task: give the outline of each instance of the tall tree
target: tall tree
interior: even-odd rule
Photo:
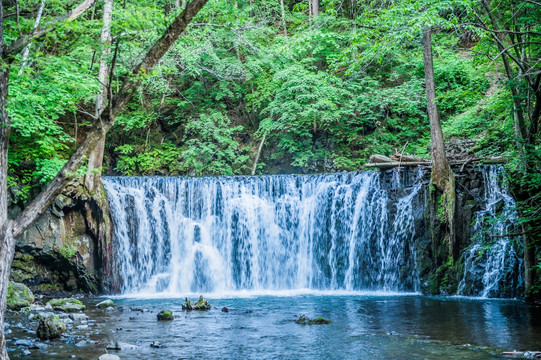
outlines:
[[[6,103],[8,99],[9,75],[9,66],[14,60],[16,55],[33,39],[37,39],[54,30],[58,23],[64,21],[73,21],[94,4],[95,0],[86,0],[69,13],[59,17],[31,34],[26,34],[15,40],[9,46],[4,42],[3,4],[0,0],[0,57],[2,64],[0,72],[0,114],[1,118],[0,131],[0,334],[1,338],[0,355],[1,360],[9,359],[6,348],[4,332],[4,322],[10,270],[15,248],[15,241],[50,205],[75,175],[77,170],[86,163],[87,157],[105,136],[114,123],[115,119],[132,97],[144,74],[148,74],[180,36],[193,18],[209,0],[194,0],[187,5],[183,12],[178,15],[168,27],[163,34],[150,49],[124,82],[115,97],[109,100],[108,111],[104,113],[100,120],[95,122],[85,138],[80,144],[62,169],[45,188],[25,209],[15,220],[9,220],[7,212],[7,168],[8,148],[11,126],[11,122],[7,114]]]
[[[103,0],[103,23],[101,33],[101,46],[102,48],[99,67],[98,79],[101,85],[100,93],[96,95],[95,118],[98,122],[102,114],[109,95],[110,89],[108,78],[110,70],[108,58],[111,52],[111,24],[113,8],[113,0]],[[105,137],[99,141],[95,148],[90,154],[87,169],[87,173],[85,177],[85,186],[91,195],[100,184],[105,144]]]
[[[310,0],[311,8],[311,15],[314,19],[315,18],[319,16],[319,0]]]
[[[455,178],[446,156],[443,134],[436,101],[435,82],[432,51],[431,29],[426,27],[423,31],[423,59],[426,85],[427,109],[430,125],[432,156],[432,183],[437,189],[443,193],[443,209],[446,216],[447,223],[449,230],[449,252],[456,261],[458,254],[458,249],[455,243],[454,218],[455,218]]]

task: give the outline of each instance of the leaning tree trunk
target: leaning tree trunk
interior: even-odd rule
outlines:
[[[21,63],[22,64],[18,74],[22,75],[27,64],[27,61],[29,56],[30,50],[32,43],[28,43],[26,47],[24,48]],[[42,15],[44,10],[45,4],[45,0],[41,0],[41,2],[35,21],[33,29],[34,32],[38,30]]]
[[[0,359],[4,360],[8,359],[4,334],[4,320],[7,298],[7,294],[11,264],[13,259],[15,245],[14,238],[11,234],[11,227],[8,220],[7,193],[8,148],[10,132],[10,122],[7,114],[6,103],[8,91],[9,71],[5,66],[0,72],[0,114],[1,118],[0,129],[0,342]],[[3,43],[3,34],[1,34],[0,43]],[[0,19],[2,15],[1,5],[0,7]]]
[[[443,207],[443,211],[447,223],[448,231],[449,254],[455,261],[458,256],[458,247],[455,243],[455,210],[456,206],[455,195],[455,178],[452,170],[446,157],[444,140],[436,102],[435,85],[435,81],[433,65],[431,38],[431,30],[428,28],[423,31],[423,55],[426,85],[427,105],[427,109],[429,118],[432,148],[432,183],[443,195],[443,201],[438,205]]]
[[[107,103],[109,88],[107,79],[109,74],[108,56],[110,55],[111,51],[110,45],[112,40],[111,35],[111,25],[113,5],[113,0],[104,0],[103,13],[103,24],[101,34],[101,43],[102,49],[98,76],[101,87],[101,92],[96,96],[95,118],[97,122],[104,111],[104,107]],[[101,184],[101,170],[103,163],[105,141],[105,137],[99,141],[94,150],[90,154],[87,169],[87,173],[85,177],[85,185],[91,196]]]

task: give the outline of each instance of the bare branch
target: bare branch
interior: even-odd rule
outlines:
[[[17,39],[13,41],[7,49],[7,53],[13,56],[18,53],[23,49],[33,40],[38,39],[44,36],[55,29],[61,22],[66,21],[70,22],[76,19],[87,10],[95,4],[96,0],[85,0],[71,11],[50,21],[43,27],[34,31],[30,34],[26,34],[21,36]]]

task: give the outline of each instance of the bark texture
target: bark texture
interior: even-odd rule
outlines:
[[[455,241],[455,213],[456,209],[455,192],[455,179],[453,171],[451,169],[445,153],[445,145],[436,100],[431,38],[431,30],[428,28],[423,31],[423,57],[425,72],[427,103],[427,110],[429,118],[430,126],[432,150],[432,183],[443,195],[441,203],[437,206],[441,206],[447,223],[448,233],[449,253],[456,261],[458,254],[458,247]]]
[[[103,24],[101,34],[101,43],[102,49],[99,68],[99,81],[102,85],[100,93],[96,96],[95,118],[99,120],[104,110],[104,106],[106,105],[109,92],[108,79],[110,69],[108,59],[111,52],[111,25],[113,6],[113,0],[104,0],[103,13]],[[101,170],[103,163],[105,138],[100,140],[94,150],[90,154],[87,169],[87,173],[85,177],[85,185],[91,195],[101,185]]]

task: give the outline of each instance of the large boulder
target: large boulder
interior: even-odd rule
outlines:
[[[52,306],[54,310],[66,312],[78,312],[84,310],[86,307],[82,302],[76,299],[72,298],[65,298],[61,299],[52,299],[46,303]]]
[[[35,300],[34,296],[31,290],[23,284],[10,281],[8,286],[7,303],[7,308],[11,310],[20,310],[21,308],[30,306]]]
[[[61,321],[57,315],[50,315],[45,317],[40,317],[39,321],[39,325],[36,333],[38,338],[42,340],[47,340],[59,338],[66,329],[66,325]]]

